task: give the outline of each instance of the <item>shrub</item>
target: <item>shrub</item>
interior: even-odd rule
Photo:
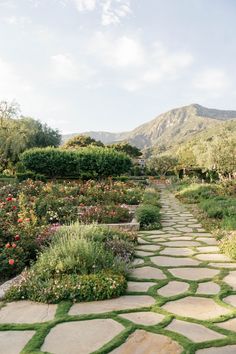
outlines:
[[[102,300],[120,296],[125,292],[127,285],[126,278],[121,274],[117,274],[111,271],[102,271],[98,273],[86,275],[66,274],[52,278],[45,278],[31,271],[20,284],[12,286],[8,291],[5,297],[5,299],[9,301],[27,299],[34,301],[48,303],[56,303],[63,300],[88,301]]]
[[[158,207],[153,205],[143,204],[144,205],[140,205],[136,210],[136,216],[139,223],[140,221],[140,225],[142,229],[149,229],[160,228],[160,210]]]
[[[216,195],[219,188],[215,185],[203,184],[191,184],[177,193],[177,197],[178,197],[188,203],[196,203],[200,202],[201,199],[207,199],[212,197]]]
[[[226,254],[233,259],[236,259],[236,231],[228,232],[224,232],[221,232],[221,237],[223,234],[223,238],[221,240],[219,245],[222,252]]]
[[[159,194],[155,188],[147,188],[144,193],[143,198],[142,204],[147,204],[156,206],[160,207],[160,200],[159,202],[160,197]]]
[[[93,178],[99,178],[119,175],[123,173],[128,172],[131,166],[131,159],[125,154],[114,150],[114,149],[98,147],[86,147],[73,151],[66,150],[55,148],[36,148],[25,151],[21,156],[21,160],[24,164],[25,168],[36,173],[44,174],[48,177],[60,177],[73,176],[86,179]]]

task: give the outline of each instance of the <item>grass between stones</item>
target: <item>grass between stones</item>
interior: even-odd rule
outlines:
[[[179,343],[183,348],[182,354],[194,354],[200,349],[212,347],[222,347],[228,345],[236,344],[236,332],[231,331],[217,326],[217,322],[223,322],[236,317],[236,308],[224,302],[224,298],[229,295],[236,295],[236,293],[224,280],[231,270],[236,269],[236,262],[235,268],[229,269],[213,267],[209,265],[210,261],[199,261],[199,266],[187,266],[194,269],[201,268],[212,269],[220,271],[214,277],[206,278],[195,281],[174,276],[170,271],[174,266],[156,265],[152,262],[151,257],[156,256],[161,256],[161,252],[169,246],[163,244],[164,241],[149,238],[149,236],[159,236],[170,242],[172,237],[168,238],[168,234],[174,234],[176,231],[163,228],[160,232],[140,232],[139,237],[151,245],[160,245],[159,249],[150,255],[136,257],[144,260],[143,264],[135,266],[136,269],[142,268],[148,266],[161,270],[166,278],[160,280],[153,278],[134,278],[131,273],[128,280],[138,282],[155,282],[147,291],[129,291],[126,295],[149,295],[155,299],[155,304],[149,307],[145,307],[129,310],[124,310],[101,313],[81,315],[68,315],[69,311],[73,303],[69,301],[59,302],[54,320],[43,323],[27,324],[0,324],[0,331],[17,330],[15,331],[32,330],[37,331],[21,352],[23,354],[35,354],[44,353],[40,350],[46,337],[52,328],[61,323],[75,321],[80,321],[98,319],[112,319],[124,326],[124,330],[101,348],[92,354],[105,354],[120,346],[135,330],[140,329],[154,333],[162,334],[171,338]],[[201,320],[172,314],[163,308],[165,304],[189,297],[212,299],[217,304],[224,308],[228,309],[230,313],[208,320]],[[201,325],[225,336],[225,338],[195,343],[185,336],[177,332],[171,331],[166,328],[174,319],[178,319],[184,321]],[[163,320],[157,324],[148,326],[134,323],[124,318],[118,316],[123,313],[144,312],[151,311],[161,314],[165,316]],[[179,281],[187,283],[189,286],[188,290],[179,294],[167,297],[159,295],[157,291],[167,285],[171,281]],[[198,283],[205,283],[210,281],[214,282],[220,286],[220,291],[216,294],[197,294]],[[174,258],[184,258],[197,260],[196,255],[203,253],[198,251],[196,247],[205,247],[210,246],[202,241],[199,241],[199,246],[187,247],[193,251],[193,255],[183,256],[167,256]],[[192,241],[196,240],[203,231],[199,232],[193,230]],[[189,232],[179,232],[175,236],[188,236]],[[167,199],[168,205],[168,193],[164,190],[162,200]],[[140,246],[139,250],[145,249],[146,243]],[[178,266],[177,269],[186,268],[185,266]],[[188,221],[182,227],[188,226]],[[164,214],[167,216],[172,214]],[[173,212],[173,215],[178,215]]]

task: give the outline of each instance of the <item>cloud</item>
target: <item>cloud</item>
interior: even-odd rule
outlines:
[[[231,84],[230,80],[224,70],[220,69],[206,69],[195,76],[193,83],[195,88],[202,90],[216,92],[223,91],[229,88]]]
[[[118,24],[122,21],[120,20],[125,17],[131,13],[130,0],[71,0],[74,2],[76,9],[80,12],[90,12],[96,10],[100,13],[101,19],[101,25],[106,26],[113,24]]]
[[[11,15],[13,16],[9,16],[4,19],[4,22],[8,24],[8,25],[17,26],[19,26],[18,25],[23,27],[27,25],[30,25],[32,22],[30,18],[25,16],[17,16]]]
[[[79,81],[87,79],[89,77],[94,74],[94,71],[87,66],[79,63],[76,60],[71,54],[65,53],[67,54],[59,54],[52,56],[51,55],[51,60],[52,76],[57,79],[59,80],[68,81]]]
[[[134,38],[126,36],[122,36],[115,38],[113,36],[105,35],[101,32],[97,32],[90,42],[89,47],[89,51],[96,57],[97,57],[102,64],[108,67],[118,68],[122,68],[143,65],[145,58],[144,48],[140,42]]]

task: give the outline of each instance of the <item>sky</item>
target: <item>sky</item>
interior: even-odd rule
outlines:
[[[198,103],[207,107],[223,109],[236,109],[236,0],[231,0],[0,0],[0,100],[17,101],[20,105],[22,114],[38,119],[63,133],[70,133],[101,130],[117,132],[130,130],[173,108],[194,103]]]

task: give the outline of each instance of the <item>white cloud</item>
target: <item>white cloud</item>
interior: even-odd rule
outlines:
[[[17,25],[21,26],[25,26],[31,24],[32,22],[30,18],[25,16],[15,16],[11,15],[13,16],[9,16],[4,19],[5,23],[7,23],[9,25],[17,26]]]
[[[113,36],[105,35],[101,32],[97,32],[91,41],[89,45],[89,49],[92,54],[99,59],[102,64],[108,67],[118,68],[135,67],[143,65],[145,61],[145,51],[141,43],[137,39],[130,37],[126,36],[122,36],[115,38]]]
[[[94,71],[87,66],[82,64],[78,63],[72,55],[67,53],[65,54],[58,54],[51,57],[51,63],[52,73],[53,77],[59,80],[74,81],[80,81],[85,79],[89,77],[94,74]]]
[[[96,6],[97,0],[73,0],[78,11],[80,12],[87,11],[91,11],[95,10]]]
[[[130,0],[71,0],[75,3],[76,9],[80,12],[82,12],[98,10],[100,14],[101,18],[101,24],[105,26],[107,26],[113,24],[119,24],[121,20],[121,19],[125,17],[131,13],[130,2]]]
[[[217,92],[222,91],[230,87],[230,80],[224,70],[218,69],[207,69],[203,71],[196,75],[193,83],[195,88],[207,91]]]

